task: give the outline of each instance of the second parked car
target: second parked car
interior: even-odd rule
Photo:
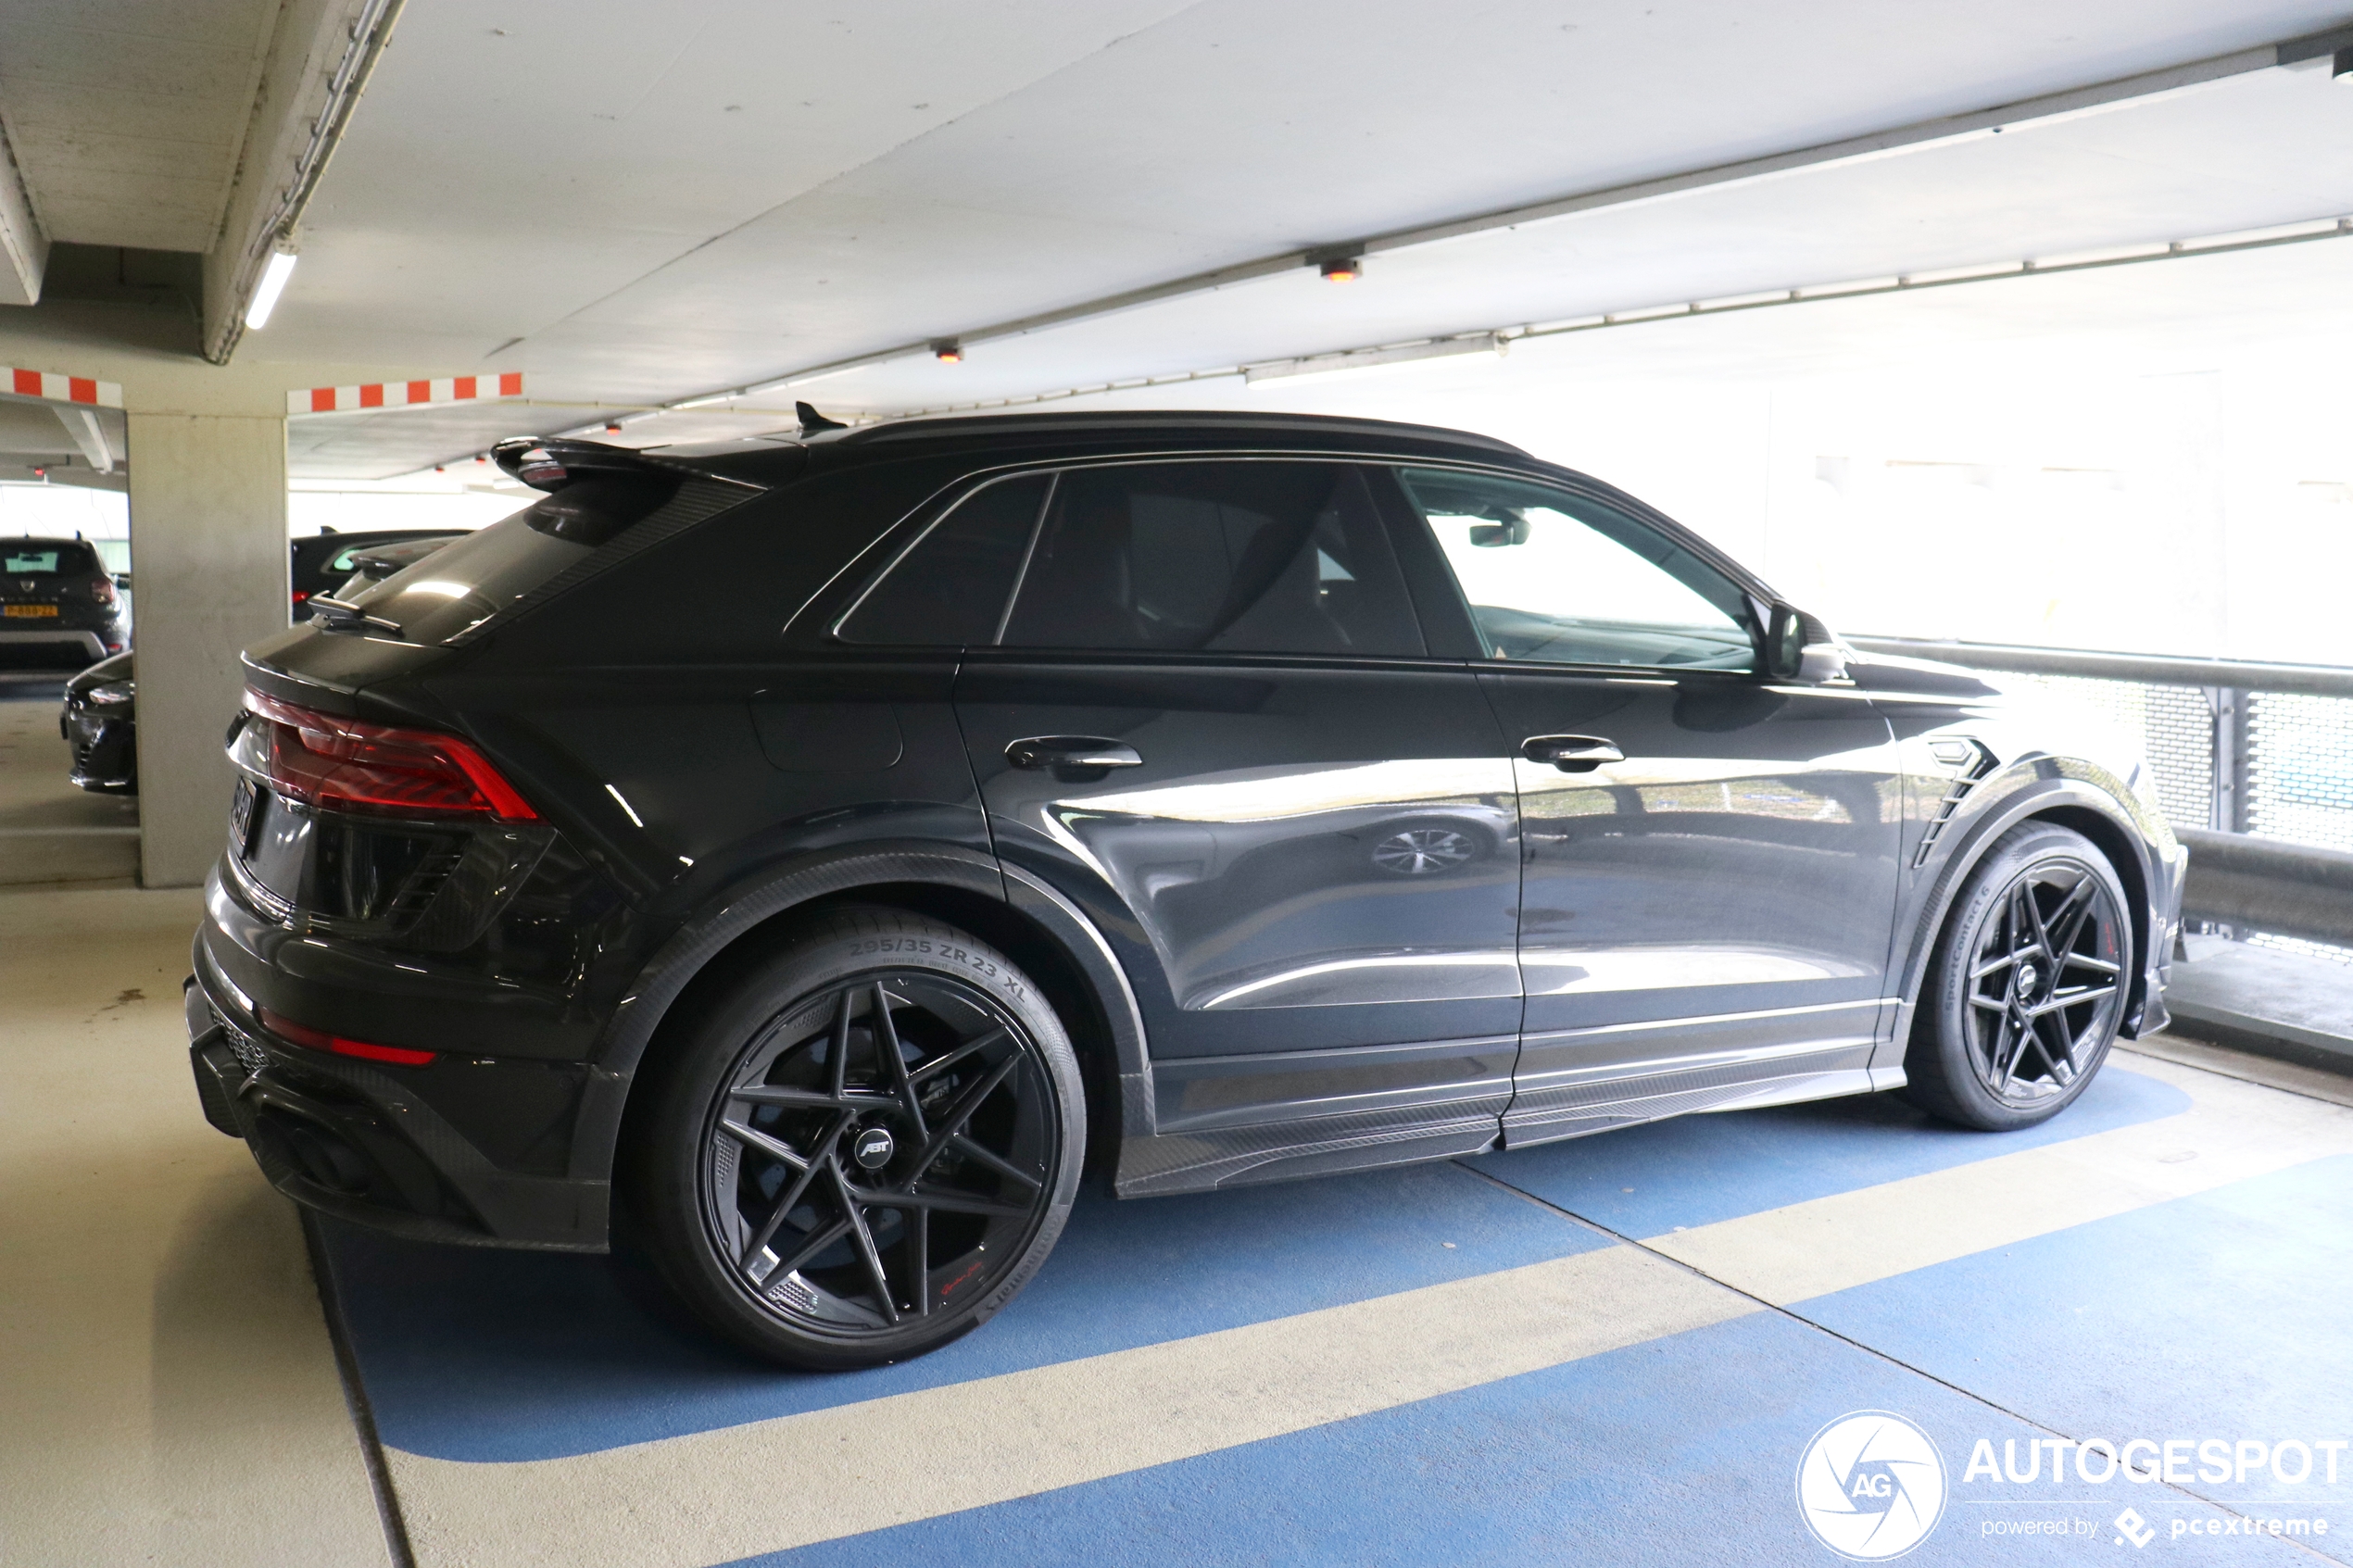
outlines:
[[[133,794],[137,792],[134,654],[125,651],[90,666],[67,683],[59,717],[60,733],[70,747],[70,781],[83,789],[99,793]]]

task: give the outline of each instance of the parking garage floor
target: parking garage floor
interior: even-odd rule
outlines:
[[[1945,1470],[1941,1518],[1913,1556],[1923,1562],[2061,1562],[2148,1551],[2186,1562],[2353,1562],[2353,1473],[2345,1391],[2353,1386],[2353,1082],[2174,1040],[2120,1054],[2082,1102],[2045,1127],[2001,1138],[1943,1129],[1885,1097],[1684,1120],[1563,1145],[1376,1174],[1126,1204],[1088,1199],[1036,1283],[991,1325],[930,1359],[862,1374],[801,1376],[747,1363],[681,1325],[630,1260],[441,1249],[301,1221],[195,1109],[177,1002],[196,896],[89,884],[0,889],[0,1308],[9,1366],[0,1389],[0,1562],[334,1564],[1108,1563],[1831,1562],[1801,1519],[1793,1480],[1810,1437],[1850,1411],[1894,1411],[1929,1435]],[[2136,1437],[2158,1478],[2135,1483],[2101,1461]]]

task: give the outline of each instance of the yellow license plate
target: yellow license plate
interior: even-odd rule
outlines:
[[[57,605],[10,604],[0,608],[6,618],[55,618],[60,613]]]

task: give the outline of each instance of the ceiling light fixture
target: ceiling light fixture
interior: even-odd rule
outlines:
[[[1319,263],[1319,275],[1327,282],[1345,283],[1358,281],[1363,275],[1364,267],[1361,256],[1326,259]]]
[[[251,330],[261,330],[266,326],[294,270],[298,257],[294,250],[282,242],[273,250],[245,314],[245,326]]]
[[[957,340],[937,340],[929,346],[934,357],[940,363],[954,364],[962,362],[964,357],[963,346]]]
[[[1508,337],[1492,332],[1400,345],[1330,353],[1248,366],[1242,370],[1247,386],[1268,381],[1335,376],[1403,364],[1473,355],[1503,356],[1507,350]]]

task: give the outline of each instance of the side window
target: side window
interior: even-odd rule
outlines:
[[[1738,586],[1692,553],[1649,526],[1579,495],[1509,478],[1435,470],[1400,469],[1397,475],[1435,533],[1493,658],[1542,662],[1751,671],[1756,665],[1745,598]]]
[[[1063,471],[1025,572],[1002,642],[1016,646],[1413,656],[1426,651],[1400,573],[1361,472],[1352,465],[1321,461],[1226,460],[1116,465]]]
[[[935,524],[858,603],[841,623],[837,635],[852,643],[959,646],[992,643],[1052,482],[1050,475],[1029,475],[988,484],[966,498]]]

